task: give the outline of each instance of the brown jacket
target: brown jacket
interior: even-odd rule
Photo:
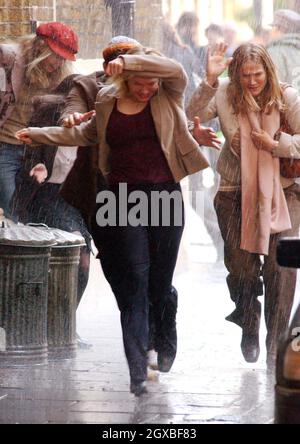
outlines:
[[[207,161],[201,152],[199,146],[188,131],[187,122],[183,106],[183,98],[187,80],[185,72],[180,64],[173,60],[156,55],[134,54],[122,55],[125,65],[125,72],[136,73],[150,77],[157,77],[161,79],[159,91],[150,101],[152,113],[157,134],[167,161],[175,181],[179,181],[187,175],[192,174],[209,166]],[[99,141],[99,167],[104,176],[110,171],[109,160],[110,148],[106,141],[106,127],[116,99],[116,92],[114,86],[110,85],[102,88],[98,93],[95,106],[97,115],[91,121],[72,128],[30,128],[29,135],[33,140],[41,143],[71,146],[75,144],[89,145]]]
[[[96,198],[97,191],[105,186],[105,180],[98,167],[98,144],[93,144],[88,148],[80,146],[77,153],[77,158],[60,191],[61,196],[71,205],[80,210],[88,226],[95,210]],[[60,122],[68,115],[75,112],[84,113],[94,109],[96,97],[106,78],[103,71],[98,71],[89,75],[76,77],[73,81],[73,86],[66,99],[64,109],[60,117]]]
[[[48,125],[56,125],[65,116],[76,111],[83,113],[93,109],[96,96],[102,84],[103,72],[97,72],[87,76],[71,75],[64,79],[52,94],[35,97],[33,101],[34,112],[30,124],[37,127]],[[78,147],[76,160],[61,188],[60,193],[68,203],[80,210],[88,225],[94,213],[97,191],[104,186],[104,179],[98,168],[98,148],[96,144],[88,148],[84,147]],[[26,146],[24,162],[20,174],[20,178],[13,202],[13,207],[20,220],[26,219],[27,208],[39,188],[47,182],[40,184],[28,175],[32,167],[38,163],[44,163],[47,169],[48,175],[46,181],[51,176],[55,157],[57,150],[57,146],[51,146],[44,144],[38,147]]]

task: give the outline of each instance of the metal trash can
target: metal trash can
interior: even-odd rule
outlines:
[[[275,424],[300,424],[300,305],[299,305],[292,320],[288,331],[279,342],[276,365],[275,405]],[[278,242],[277,251],[277,258],[279,265],[287,267],[300,268],[300,238],[283,238]]]
[[[36,228],[18,225],[5,226],[5,222],[1,222],[0,235],[0,338],[0,366],[17,366],[37,364],[43,364],[47,362],[47,309],[48,273],[51,247],[55,242],[53,234],[44,232]]]
[[[49,359],[67,359],[76,356],[76,317],[77,299],[78,269],[80,250],[81,246],[86,245],[83,236],[53,228],[50,228],[50,232],[54,235],[57,244],[51,249],[50,267],[48,289],[47,333],[48,343],[48,355]]]

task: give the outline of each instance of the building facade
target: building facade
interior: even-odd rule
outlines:
[[[80,49],[79,58],[99,58],[102,49],[112,37],[112,7],[109,1],[99,0],[0,0],[0,32],[1,40],[9,39],[22,36],[33,32],[37,23],[45,21],[61,21],[72,26],[79,36]],[[134,13],[133,17],[134,23],[134,36],[145,45],[159,48],[161,40],[159,24],[162,16],[162,0],[138,0],[129,2],[133,5]],[[117,0],[112,0],[112,5]]]
[[[34,31],[34,26],[39,22],[55,20],[62,21],[72,26],[79,36],[80,42],[79,58],[99,58],[102,49],[110,38],[118,32],[118,24],[112,12],[116,8],[120,8],[121,4],[132,8],[133,36],[146,45],[161,49],[162,44],[160,23],[163,15],[167,17],[174,25],[183,11],[195,11],[200,18],[199,43],[205,44],[204,30],[211,22],[221,24],[225,22],[233,21],[237,10],[243,8],[252,7],[263,26],[271,22],[273,15],[273,8],[284,7],[300,11],[300,0],[121,0],[54,0],[0,0],[0,39],[12,38],[24,35]],[[120,13],[120,21],[122,18],[122,13]]]

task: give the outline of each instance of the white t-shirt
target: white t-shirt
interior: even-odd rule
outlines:
[[[72,167],[75,161],[77,154],[78,146],[66,147],[61,147],[59,146],[56,153],[53,166],[52,173],[48,181],[47,182],[60,184],[64,182]]]

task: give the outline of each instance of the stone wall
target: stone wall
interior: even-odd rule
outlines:
[[[146,46],[150,46],[157,49],[162,49],[162,41],[161,26],[160,26],[162,15],[162,0],[136,0],[135,17],[135,36],[140,42]]]
[[[79,57],[84,58],[99,58],[103,47],[107,41],[109,41],[111,37],[111,14],[110,9],[105,7],[103,0],[57,0],[56,19],[70,25],[77,33],[79,37],[80,47]]]
[[[53,0],[0,0],[0,35],[2,39],[12,38],[22,36],[32,32],[32,20],[48,21],[53,20]]]
[[[27,34],[32,32],[34,21],[50,21],[54,20],[61,21],[72,26],[74,30],[78,33],[80,46],[79,58],[98,58],[101,54],[102,49],[112,36],[111,9],[105,7],[104,0],[0,0],[0,33],[1,39],[13,38]],[[160,23],[162,11],[162,0],[136,0],[135,5],[135,37],[145,45],[154,47],[160,49],[161,38],[160,31]]]

